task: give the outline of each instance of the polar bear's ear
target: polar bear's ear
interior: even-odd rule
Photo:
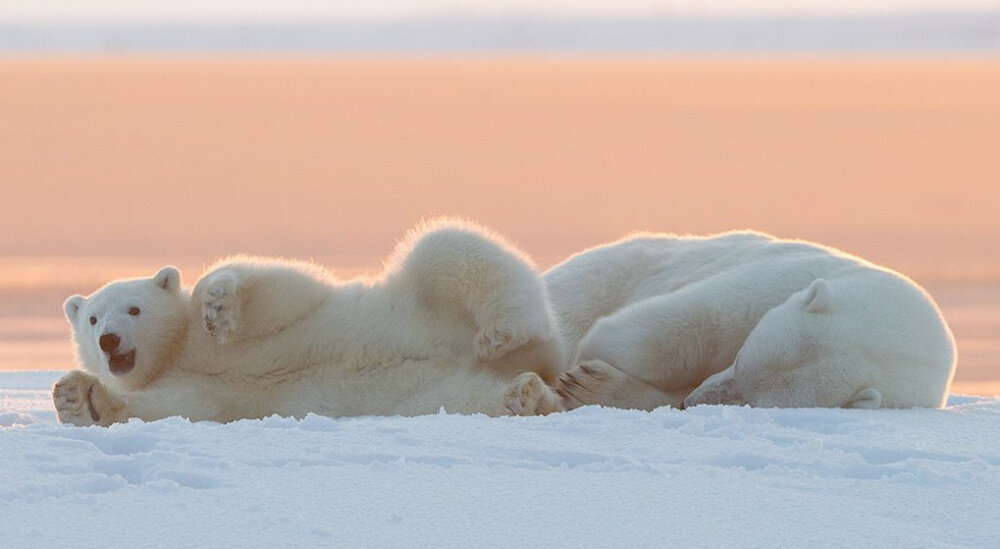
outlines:
[[[882,399],[880,392],[874,388],[866,388],[857,392],[847,404],[845,408],[870,409],[876,409],[880,407]]]
[[[64,302],[64,310],[67,318],[71,324],[75,322],[80,309],[85,301],[84,297],[80,295],[73,295]]]
[[[832,296],[828,282],[824,279],[820,278],[815,280],[809,287],[807,291],[805,309],[811,313],[820,313],[829,312],[832,300]]]
[[[174,292],[178,290],[180,286],[180,272],[176,267],[170,266],[165,266],[157,272],[157,273],[154,277],[154,283],[161,288],[169,292]]]

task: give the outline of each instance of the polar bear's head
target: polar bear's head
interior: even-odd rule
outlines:
[[[164,267],[152,278],[129,279],[112,282],[88,297],[75,295],[65,300],[64,309],[73,330],[78,359],[84,369],[101,378],[110,385],[133,389],[141,388],[157,376],[179,346],[186,326],[186,301],[180,286],[180,273],[175,267]]]
[[[943,404],[954,369],[955,360],[954,339],[929,296],[912,283],[896,273],[867,270],[862,275],[829,280],[819,279],[765,314],[750,334],[730,367],[708,378],[685,399],[685,407],[700,404],[747,404],[764,407],[939,407]]]

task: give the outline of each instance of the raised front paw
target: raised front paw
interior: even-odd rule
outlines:
[[[101,408],[107,408],[106,392],[97,378],[81,371],[76,370],[67,374],[54,385],[52,391],[53,403],[60,422],[81,426],[103,424],[102,420],[106,419],[101,413],[111,411]]]
[[[563,410],[560,399],[548,385],[547,386],[539,375],[533,372],[526,372],[519,375],[508,387],[504,395],[504,405],[513,415],[546,415],[550,413]]]
[[[238,277],[233,273],[223,272],[212,274],[212,278],[205,283],[201,296],[204,327],[208,333],[215,337],[220,345],[225,344],[235,332],[237,328],[240,309]]]

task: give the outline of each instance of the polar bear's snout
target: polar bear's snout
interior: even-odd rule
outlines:
[[[740,405],[746,403],[745,398],[738,389],[732,375],[732,367],[708,378],[683,400],[683,409],[703,404],[718,405]]]
[[[113,375],[124,375],[133,369],[135,365],[135,361],[136,351],[133,349],[126,352],[120,352],[121,348],[121,337],[114,333],[105,333],[100,336],[99,341],[99,348],[107,355],[109,369]]]
[[[110,355],[115,353],[119,348],[121,340],[117,334],[111,333],[105,333],[99,337],[99,345],[102,351]]]

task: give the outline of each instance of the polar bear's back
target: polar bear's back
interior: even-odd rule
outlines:
[[[595,247],[574,255],[545,273],[546,283],[559,289],[573,287],[574,291],[565,293],[579,293],[575,287],[593,287],[592,281],[617,286],[629,299],[647,293],[655,295],[678,289],[688,284],[735,271],[757,262],[768,261],[777,271],[790,261],[807,260],[824,271],[847,265],[857,265],[864,262],[837,250],[801,241],[781,240],[766,234],[749,231],[738,231],[709,236],[685,236],[639,233],[613,243]]]
[[[570,348],[574,347],[598,319],[642,300],[679,291],[697,284],[710,288],[708,281],[768,279],[781,282],[772,290],[779,301],[811,280],[836,270],[864,265],[863,261],[836,250],[805,242],[784,240],[753,231],[739,231],[707,236],[686,236],[644,233],[633,234],[619,241],[589,249],[575,255],[544,273],[544,278],[564,336]],[[719,283],[719,292],[727,286]]]

